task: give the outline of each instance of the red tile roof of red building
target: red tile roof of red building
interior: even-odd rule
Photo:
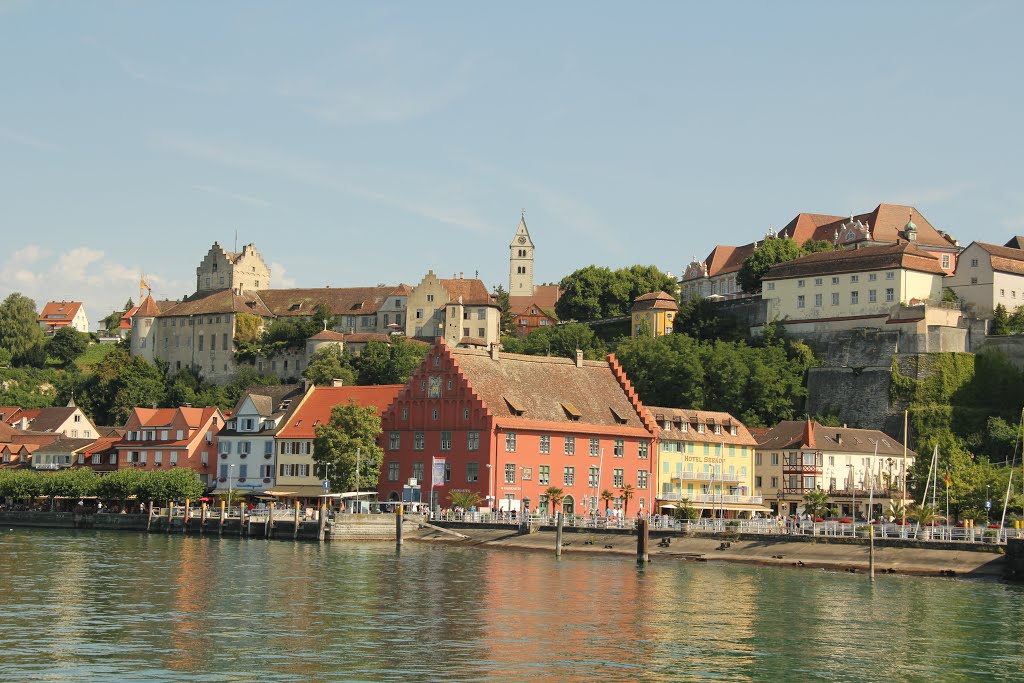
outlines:
[[[374,407],[380,415],[393,401],[404,385],[376,385],[370,386],[315,387],[289,419],[287,424],[278,432],[277,437],[291,439],[311,439],[315,437],[315,427],[330,422],[332,408],[352,401],[362,407]]]
[[[38,318],[39,322],[51,324],[56,324],[62,321],[71,322],[81,307],[82,302],[50,302],[46,303]]]

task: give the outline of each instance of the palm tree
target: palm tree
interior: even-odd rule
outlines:
[[[894,499],[890,503],[886,511],[886,515],[898,520],[905,520],[907,513],[906,505],[903,501]]]
[[[605,516],[607,517],[610,506],[615,497],[612,491],[605,489],[600,495],[601,499],[605,502]]]
[[[553,486],[551,486],[544,491],[549,501],[550,507],[550,513],[553,517],[559,504],[560,505],[565,496],[563,489]]]
[[[823,514],[827,514],[829,510],[827,503],[828,494],[824,491],[820,489],[814,489],[805,494],[804,499],[804,512],[814,518]]]
[[[448,494],[448,497],[453,507],[459,507],[466,511],[478,506],[483,500],[479,493],[472,491],[455,491]]]
[[[910,518],[917,522],[919,527],[922,526],[928,527],[927,538],[931,538],[932,533],[931,528],[935,523],[946,518],[939,514],[937,508],[931,505],[925,504],[921,504],[914,507],[909,513]]]
[[[628,518],[628,505],[629,501],[634,495],[634,489],[631,484],[626,484],[621,490],[621,496],[623,500],[623,516]]]

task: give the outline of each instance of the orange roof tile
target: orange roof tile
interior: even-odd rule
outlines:
[[[405,385],[376,385],[374,386],[349,386],[335,387],[319,386],[314,388],[284,426],[277,434],[277,438],[302,439],[311,439],[315,437],[315,426],[330,422],[332,409],[337,405],[347,404],[350,400],[362,407],[375,407],[379,415],[383,413]]]
[[[50,324],[58,324],[62,321],[71,322],[82,306],[82,302],[71,302],[63,301],[61,302],[47,302],[38,317],[38,321]]]

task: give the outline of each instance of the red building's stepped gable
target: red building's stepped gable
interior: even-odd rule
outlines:
[[[550,487],[561,488],[566,495],[565,512],[583,513],[586,498],[592,510],[597,496],[607,488],[617,496],[627,484],[636,491],[632,509],[637,511],[641,499],[648,510],[653,503],[656,450],[654,443],[655,426],[614,357],[601,362],[505,354],[492,350],[451,348],[439,342],[383,416],[383,444],[385,452],[379,491],[382,500],[397,500],[409,478],[417,479],[425,500],[429,499],[431,463],[435,457],[446,460],[446,480],[434,488],[435,502],[444,508],[450,505],[449,495],[455,491],[476,491],[488,506],[497,501],[502,509],[534,510],[545,505],[544,491]]]

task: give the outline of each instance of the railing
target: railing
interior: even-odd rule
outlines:
[[[697,481],[740,482],[744,481],[743,475],[717,473],[698,471],[678,471],[670,476],[671,479],[684,481],[688,480]]]
[[[689,521],[682,521],[663,515],[650,515],[651,530],[714,533],[732,533],[862,538],[868,539],[868,523],[841,523],[833,521],[819,522],[764,518],[754,519],[735,519],[705,518]],[[950,542],[985,544],[1005,544],[1007,539],[1024,538],[1024,529],[942,526],[917,526],[909,522],[905,527],[898,524],[873,524],[875,538],[915,541]],[[443,521],[518,526],[527,524],[553,526],[558,522],[552,514],[523,514],[505,512],[460,512],[448,510],[430,513],[429,519]],[[636,516],[620,517],[613,511],[607,516],[602,509],[597,515],[565,514],[562,526],[573,528],[618,529],[634,529],[636,524]]]

